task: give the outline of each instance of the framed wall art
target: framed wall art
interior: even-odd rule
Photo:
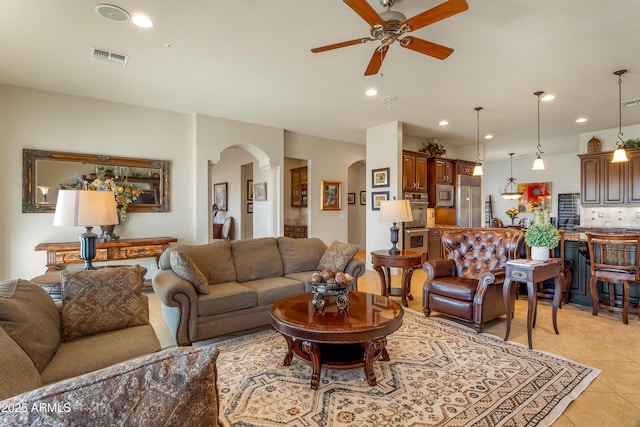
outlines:
[[[217,206],[219,211],[227,211],[227,182],[222,183],[215,183],[213,193],[214,191],[214,202]]]
[[[341,192],[341,181],[335,181],[321,180],[321,210],[340,210]]]
[[[373,192],[371,193],[372,197],[372,210],[376,211],[380,210],[380,206],[382,201],[390,200],[389,199],[389,191],[384,191],[380,192]]]
[[[551,210],[552,193],[551,190],[551,182],[540,182],[536,183],[524,183],[518,184],[518,191],[522,192],[522,196],[518,201],[518,206],[523,207],[526,212],[532,212],[534,208],[539,208],[543,210]]]
[[[254,184],[254,201],[266,201],[267,199],[267,191],[266,182],[262,182]]]
[[[254,198],[254,193],[253,180],[247,180],[247,200],[253,200]]]
[[[360,205],[366,205],[366,191],[362,190],[364,191],[360,191]]]
[[[348,193],[348,204],[355,204],[355,193]]]
[[[251,202],[247,203],[247,212],[248,214],[252,214],[253,212],[253,204],[254,203]]]
[[[388,186],[390,185],[389,180],[390,168],[383,168],[379,169],[372,169],[372,188],[390,187]]]

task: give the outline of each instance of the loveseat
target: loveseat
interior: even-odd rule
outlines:
[[[159,270],[153,278],[152,285],[162,304],[162,311],[169,329],[177,345],[190,345],[195,342],[270,324],[270,310],[273,304],[282,298],[310,290],[307,283],[312,273],[324,268],[347,273],[353,276],[352,288],[357,291],[357,278],[366,272],[364,264],[353,257],[358,250],[357,246],[335,241],[329,247],[319,238],[296,239],[285,237],[274,238],[267,237],[232,241],[220,240],[202,245],[179,245],[168,248],[159,259]]]
[[[509,228],[461,228],[443,230],[441,239],[447,259],[430,261],[423,264],[426,276],[423,288],[423,312],[428,317],[434,311],[468,322],[473,322],[473,326],[478,332],[482,332],[485,322],[498,318],[506,313],[502,293],[502,286],[505,276],[505,264],[508,260],[519,258],[524,242],[524,235],[521,231]],[[515,306],[515,296],[510,301]],[[513,305],[510,310],[513,314]]]

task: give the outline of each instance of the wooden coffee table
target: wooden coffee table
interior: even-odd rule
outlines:
[[[279,301],[271,309],[272,326],[283,335],[289,346],[282,365],[289,366],[294,355],[312,364],[311,389],[318,389],[321,368],[336,369],[350,369],[364,367],[364,373],[369,385],[376,386],[376,379],[372,364],[376,359],[389,360],[389,355],[386,349],[386,336],[394,332],[402,325],[403,309],[399,304],[383,296],[360,292],[349,292],[350,303],[346,311],[338,310],[334,297],[328,297],[323,311],[317,311],[312,302],[313,294],[309,292],[292,296]]]

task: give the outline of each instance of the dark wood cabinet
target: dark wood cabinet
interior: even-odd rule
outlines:
[[[308,170],[306,166],[297,168],[291,170],[291,207],[307,207],[308,199],[307,188],[308,190]]]
[[[441,232],[439,228],[430,228],[428,231],[428,243],[427,260],[431,261],[441,259],[443,258],[441,236]]]
[[[640,150],[628,150],[629,162],[611,163],[612,152],[607,152],[592,154],[580,154],[581,163],[581,201],[583,205],[611,205],[615,206],[640,205]]]
[[[477,163],[461,160],[455,160],[454,163],[456,174],[457,175],[464,175],[471,176],[473,175],[473,171],[476,164]]]
[[[434,179],[436,183],[445,183],[454,184],[454,166],[452,160],[438,159],[433,159],[434,173]]]
[[[284,236],[286,237],[299,238],[306,238],[307,236],[307,226],[305,225],[286,225],[285,223],[284,228]]]
[[[420,153],[405,151],[403,153],[403,162],[402,183],[403,191],[410,192],[427,192],[427,156]]]

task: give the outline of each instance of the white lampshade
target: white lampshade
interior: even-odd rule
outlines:
[[[476,164],[474,167],[473,172],[473,176],[483,176],[483,170],[481,165],[480,164]]]
[[[117,213],[114,193],[110,191],[66,190],[59,190],[58,195],[53,224],[55,226],[86,226],[111,225],[118,224],[118,217]]]
[[[544,162],[542,158],[539,155],[535,160],[533,164],[532,170],[544,170],[545,168]]]
[[[625,162],[629,161],[629,160],[624,149],[625,148],[617,148],[614,152],[613,157],[611,162],[614,163]]]
[[[413,219],[410,202],[409,200],[387,200],[381,202],[380,209],[380,222],[401,222],[412,221]]]

